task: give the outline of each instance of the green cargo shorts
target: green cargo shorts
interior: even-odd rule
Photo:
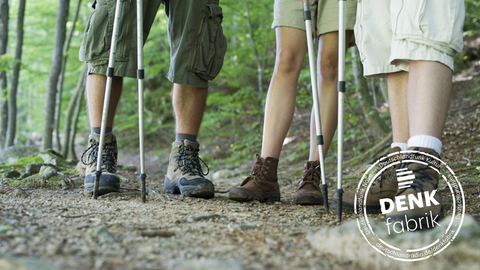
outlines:
[[[165,5],[165,11],[168,17],[168,32],[170,47],[170,66],[167,78],[174,83],[204,88],[208,86],[208,81],[214,79],[220,72],[227,46],[226,41],[221,24],[223,19],[223,13],[219,5],[219,0],[169,0],[164,1],[144,0],[144,39],[146,40],[161,2]],[[88,21],[79,54],[79,59],[87,63],[89,68],[89,73],[106,74],[110,49],[116,0],[96,0],[93,5],[94,11]],[[136,78],[137,63],[136,34],[136,0],[123,0],[120,32],[117,41],[117,48],[115,58],[114,76]]]

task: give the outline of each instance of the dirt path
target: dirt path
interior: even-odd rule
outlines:
[[[124,193],[100,197],[98,201],[81,196],[81,187],[69,190],[62,190],[57,187],[38,189],[3,187],[0,196],[0,269],[358,269],[363,267],[353,258],[340,260],[332,254],[329,245],[315,250],[310,243],[311,233],[323,228],[337,226],[335,212],[325,216],[323,206],[317,207],[296,206],[293,202],[299,178],[292,176],[291,166],[284,165],[281,176],[282,201],[274,204],[240,203],[229,201],[223,192],[240,181],[236,178],[216,183],[216,197],[211,200],[197,199],[151,192],[146,204],[141,203],[138,192],[129,190],[138,188],[138,176],[122,170]],[[480,112],[479,97],[467,96],[468,89],[479,86],[478,79],[455,83],[453,99],[450,109],[445,131],[443,158],[455,171],[462,182],[467,195],[467,214],[479,220],[480,210]],[[149,177],[149,189],[163,191],[161,174]],[[344,214],[344,222],[354,218],[352,214]],[[77,183],[81,183],[82,179],[76,178]],[[330,199],[334,191],[331,187]]]

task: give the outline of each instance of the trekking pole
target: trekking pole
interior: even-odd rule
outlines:
[[[142,198],[142,202],[145,203],[146,201],[146,176],[145,171],[144,148],[144,85],[144,71],[143,67],[144,63],[143,58],[143,43],[144,45],[143,36],[143,0],[137,0],[137,63],[138,65],[137,70],[138,92],[138,102],[139,124],[139,133],[140,167],[141,190]]]
[[[337,137],[338,141],[337,154],[337,188],[336,192],[337,196],[337,214],[339,222],[341,222],[342,216],[342,201],[344,192],[342,188],[342,178],[343,156],[343,133],[344,125],[343,127],[344,104],[345,82],[344,78],[345,74],[345,4],[345,0],[339,0],[339,26],[338,33],[339,37],[338,46],[338,111],[338,133]]]
[[[315,68],[316,70],[315,61],[315,53],[313,47],[312,33],[311,16],[310,8],[308,0],[303,0],[304,10],[304,17],[306,29],[307,44],[309,60],[310,71],[312,88],[312,94],[314,106],[314,114],[316,130],[316,140],[319,154],[320,168],[322,184],[321,188],[323,193],[324,201],[325,212],[329,213],[328,199],[327,186],[325,178],[324,162],[323,149],[323,137],[321,129],[321,123],[319,105],[319,101],[317,89],[316,75]]]
[[[101,169],[104,143],[108,113],[112,83],[114,75],[114,69],[116,49],[117,42],[119,29],[119,24],[121,12],[122,0],[117,0],[115,11],[112,36],[111,41],[111,46],[110,50],[108,66],[106,75],[107,77],[102,117],[100,137],[96,168],[95,177],[96,175],[94,186],[93,198],[96,199],[98,198],[98,191],[100,179],[102,173]]]

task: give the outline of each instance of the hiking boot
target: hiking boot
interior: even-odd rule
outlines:
[[[256,161],[250,174],[242,183],[240,187],[236,187],[231,189],[228,194],[229,199],[242,202],[254,200],[262,202],[271,202],[280,201],[280,193],[277,174],[278,159],[270,157],[262,158],[257,154],[256,157]]]
[[[395,195],[398,190],[398,186],[396,174],[399,164],[390,167],[383,171],[378,178],[374,180],[365,196],[366,196],[366,202],[364,206],[369,214],[376,214],[381,213],[381,209],[380,200],[385,198],[394,199]],[[355,192],[351,191],[346,191],[343,195],[342,202],[343,200],[343,208],[350,212],[354,212]],[[387,159],[395,160],[395,158],[400,161],[397,154],[394,154],[401,151],[400,147],[395,147],[390,149],[389,156],[388,154]]]
[[[164,183],[164,192],[166,193],[181,194],[185,196],[210,199],[214,197],[214,186],[212,182],[204,177],[208,174],[208,167],[204,161],[199,156],[199,143],[186,140],[182,142],[175,141],[172,146],[167,172]],[[202,162],[207,168],[207,174],[202,171]]]
[[[319,161],[305,161],[304,168],[301,181],[298,188],[295,203],[302,205],[318,205],[323,204],[324,200],[321,192],[320,184],[321,180],[320,171],[320,165]]]
[[[118,192],[120,188],[120,178],[116,175],[117,161],[117,153],[118,155],[116,137],[111,133],[105,137],[102,156],[101,173],[98,191],[98,195],[101,195],[112,192]],[[86,167],[84,185],[84,196],[93,196],[94,185],[96,176],[95,176],[99,147],[100,135],[94,134],[89,135],[89,146],[82,155],[81,160]]]
[[[412,231],[427,229],[436,226],[435,223],[443,218],[443,211],[441,203],[442,199],[440,195],[437,191],[439,180],[439,175],[440,163],[432,157],[422,154],[416,153],[414,158],[410,156],[409,160],[417,160],[422,163],[413,162],[405,163],[404,167],[397,170],[398,190],[394,197],[402,196],[404,202],[403,206],[405,209],[398,209],[397,203],[392,211],[386,215],[386,222],[390,224],[401,222],[404,227]],[[415,147],[411,147],[407,150],[413,150],[423,152],[439,158],[438,153],[432,149]],[[420,201],[420,207],[416,202]],[[424,158],[417,158],[422,155]]]

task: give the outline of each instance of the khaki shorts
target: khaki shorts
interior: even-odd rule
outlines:
[[[358,3],[357,16],[357,21],[355,25],[355,37],[364,69],[364,76],[383,76],[389,73],[409,70],[409,60],[415,60],[436,61],[444,64],[453,70],[453,55],[463,49],[463,23],[465,15],[464,0],[363,0]]]
[[[315,27],[316,37],[326,33],[338,31],[339,21],[338,22],[339,9],[338,0],[309,0],[312,17],[312,22]],[[274,7],[274,20],[271,28],[275,28],[280,26],[289,27],[305,30],[305,24],[303,12],[303,2],[299,0],[275,0]],[[347,30],[353,30],[356,16],[356,8],[357,2],[354,0],[347,0],[345,14],[346,22],[345,22]]]
[[[165,12],[169,16],[168,29],[170,48],[170,67],[167,77],[173,83],[203,88],[208,87],[208,80],[214,79],[219,72],[221,68],[226,50],[226,41],[221,25],[223,17],[222,10],[218,4],[220,0],[196,0],[168,1],[143,0],[144,13],[144,39],[146,40],[161,2],[165,5]],[[94,4],[94,11],[88,21],[79,54],[80,60],[86,62],[89,68],[89,73],[106,74],[110,49],[116,0],[96,0]],[[136,78],[137,63],[136,34],[136,3],[132,0],[124,0],[122,6],[122,16],[115,58],[114,76]]]

